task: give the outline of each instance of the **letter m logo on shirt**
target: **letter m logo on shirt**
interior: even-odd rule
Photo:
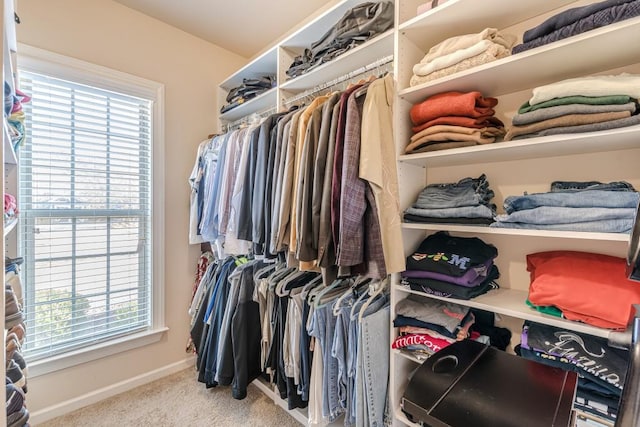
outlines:
[[[462,270],[466,270],[467,268],[467,263],[470,262],[470,258],[466,257],[460,257],[460,256],[456,254],[452,254],[450,259],[448,263],[454,265],[458,267]]]

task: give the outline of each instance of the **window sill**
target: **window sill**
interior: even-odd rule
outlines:
[[[48,374],[54,372],[106,357],[119,353],[148,345],[158,342],[169,328],[167,327],[162,327],[156,329],[150,330],[104,342],[96,345],[54,357],[32,362],[29,362],[29,377],[35,377]]]

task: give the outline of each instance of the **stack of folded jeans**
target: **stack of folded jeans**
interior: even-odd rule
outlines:
[[[504,202],[505,214],[497,215],[496,220],[490,227],[528,229],[619,233],[629,233],[633,226],[640,197],[630,184],[625,182],[600,183],[596,181],[584,182],[557,181],[552,183],[550,192],[529,194],[521,196],[508,196]]]
[[[303,53],[295,58],[286,73],[289,78],[293,78],[308,72],[317,67],[332,60],[342,54],[386,31],[393,27],[394,21],[394,7],[392,2],[383,1],[381,2],[368,2],[358,5],[347,11],[343,17],[318,40],[312,44],[310,48],[305,49]]]
[[[533,96],[523,104],[513,118],[513,125],[505,136],[505,140],[510,140],[561,134],[590,132],[612,129],[640,124],[640,109],[637,102],[640,97],[640,75],[621,74],[619,75],[594,76],[569,79],[533,89]]]
[[[628,19],[640,15],[640,0],[606,0],[584,6],[568,9],[549,18],[539,25],[526,31],[523,35],[523,43],[513,47],[513,54],[528,50],[589,31],[598,28]]]
[[[406,259],[407,270],[402,273],[403,282],[414,290],[443,297],[448,297],[468,300],[498,287],[495,281],[499,276],[498,268],[493,263],[498,253],[496,248],[478,238],[466,238],[451,236],[445,232],[439,232],[427,237],[412,255]]]
[[[410,81],[410,86],[415,86],[465,70],[509,56],[511,48],[516,40],[515,36],[502,33],[494,28],[487,28],[478,33],[469,34],[457,36],[447,39],[432,47],[420,62],[413,67],[414,74]]]
[[[573,408],[601,419],[602,425],[610,425],[615,422],[618,410],[618,404],[628,363],[628,352],[609,347],[605,339],[575,332],[525,321],[521,338],[521,344],[516,350],[521,357],[544,364],[576,372],[579,376]]]
[[[429,223],[438,223],[487,224],[492,223],[496,213],[496,206],[490,202],[495,194],[490,188],[486,175],[482,174],[479,178],[466,177],[455,183],[430,184],[420,192],[416,201],[405,211],[404,216],[405,221]]]
[[[479,91],[465,92],[446,92],[434,95],[413,106],[410,111],[410,117],[414,126],[412,129],[414,134],[404,152],[409,154],[492,143],[500,136],[504,135],[504,124],[494,116],[495,112],[493,108],[498,104],[497,98],[483,97]]]
[[[276,86],[276,78],[273,76],[264,76],[257,78],[244,78],[242,85],[231,89],[226,98],[227,103],[221,109],[221,113],[224,113],[254,98],[262,93]]]

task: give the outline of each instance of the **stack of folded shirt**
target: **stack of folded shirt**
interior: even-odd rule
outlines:
[[[640,0],[607,0],[583,6],[569,9],[551,17],[539,25],[526,31],[523,35],[523,43],[513,47],[513,54],[518,53],[586,32],[601,27],[625,20],[640,15]]]
[[[625,259],[601,254],[559,250],[530,254],[526,256],[527,266],[531,279],[528,296],[529,304],[541,311],[545,308],[554,307],[560,311],[563,317],[569,320],[578,321],[597,327],[619,330],[624,330],[630,324],[633,313],[631,305],[640,303],[640,286],[635,282],[629,280],[625,274],[626,264]]]
[[[464,339],[470,336],[470,329],[476,319],[469,308],[460,305],[432,299],[413,294],[396,304],[396,317],[394,321],[394,327],[400,328],[401,334],[392,344],[392,348],[408,350],[418,355],[428,356],[455,341]]]
[[[510,50],[516,40],[516,36],[500,33],[496,28],[486,28],[482,32],[457,36],[447,39],[432,47],[418,64],[413,67],[414,74],[410,80],[410,86],[415,86],[468,69],[506,57],[510,55]]]
[[[511,333],[509,329],[495,326],[495,314],[489,312],[431,299],[416,295],[410,295],[407,299],[400,301],[396,308],[397,316],[393,323],[398,329],[398,337],[392,342],[392,348],[408,352],[418,359],[425,359],[434,353],[456,341],[470,339],[484,343],[504,351],[511,342]]]
[[[479,91],[465,92],[446,92],[431,96],[422,102],[414,105],[410,111],[414,134],[405,150],[407,154],[493,143],[497,137],[504,135],[504,124],[494,116],[495,112],[493,108],[498,104],[497,98],[483,97]]]
[[[496,222],[492,223],[490,227],[528,229],[595,232],[628,233],[632,230],[640,197],[629,183],[626,189],[612,187],[607,184],[589,182],[585,183],[576,183],[557,181],[552,184],[550,192],[542,193],[526,194],[522,196],[508,196],[504,202],[505,214],[496,215]],[[567,184],[571,187],[577,184],[579,188],[566,190]]]
[[[612,129],[640,124],[638,101],[640,97],[640,75],[620,74],[621,75],[593,76],[570,79],[535,88],[531,99],[522,105],[513,119],[513,125],[506,134],[505,140],[519,139],[569,133],[579,133]]]
[[[406,259],[407,270],[402,273],[403,282],[415,290],[443,297],[449,297],[468,300],[498,287],[494,280],[499,277],[499,272],[494,263],[497,253],[497,249],[478,238],[466,238],[451,236],[446,232],[439,232],[427,237],[420,245],[415,252]]]
[[[415,202],[405,212],[404,217],[405,221],[428,223],[447,223],[480,224],[488,225],[493,222],[496,212],[496,206],[490,202],[495,194],[490,188],[486,175],[482,174],[479,178],[466,177],[455,183],[444,183],[430,184],[420,192]]]
[[[227,103],[221,109],[221,113],[224,113],[254,98],[260,94],[276,86],[276,78],[273,76],[263,76],[259,78],[243,79],[243,84],[230,90],[226,98]]]
[[[618,404],[628,363],[628,352],[609,347],[605,339],[575,332],[525,321],[521,338],[521,345],[516,349],[520,356],[537,362],[571,371],[578,373],[579,377],[574,404],[574,409],[590,414],[602,419],[606,425],[615,420],[618,410]]]

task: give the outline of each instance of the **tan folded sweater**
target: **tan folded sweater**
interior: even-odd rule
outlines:
[[[505,135],[504,140],[510,140],[517,136],[537,132],[548,129],[558,127],[583,125],[603,122],[631,117],[630,111],[621,111],[619,112],[613,112],[586,114],[572,114],[537,122],[522,126],[512,126]]]
[[[426,145],[431,142],[445,142],[449,141],[462,142],[466,141],[469,142],[473,142],[476,144],[487,144],[495,142],[495,137],[489,136],[483,136],[480,132],[476,132],[469,134],[453,132],[439,132],[434,134],[426,135],[409,143],[404,151],[409,154],[421,148],[421,146]]]
[[[475,134],[479,134],[484,137],[499,136],[504,135],[505,131],[501,128],[494,127],[476,128],[472,128],[460,126],[446,125],[436,125],[427,128],[417,133],[411,137],[411,143],[419,140],[425,136],[441,133],[454,133],[470,135]]]

